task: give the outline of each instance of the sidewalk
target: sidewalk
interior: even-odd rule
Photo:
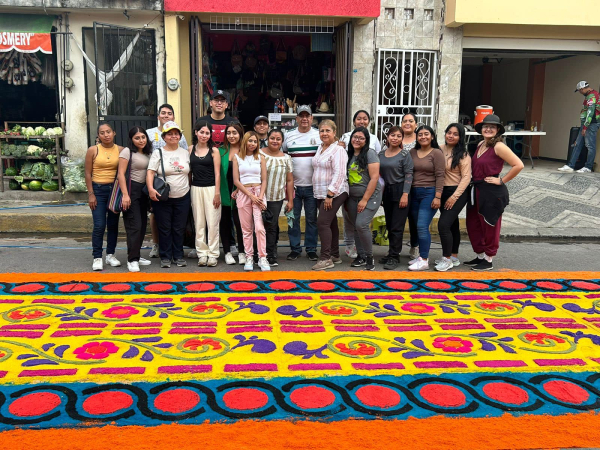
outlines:
[[[600,238],[600,174],[561,173],[555,170],[561,163],[543,161],[536,161],[536,168],[532,169],[527,165],[518,177],[509,183],[510,203],[503,216],[502,237],[530,239],[551,239],[595,240]],[[88,207],[86,194],[71,194],[67,203],[32,200],[21,200],[7,199],[0,194],[0,232],[15,233],[54,233],[58,234],[79,233],[90,233],[92,229],[92,218]],[[280,226],[283,231],[287,230],[286,217],[280,216]],[[438,213],[432,224],[432,232],[437,233],[437,223]],[[465,231],[464,217],[465,211],[461,215],[461,228]],[[384,215],[381,207],[376,216]],[[42,200],[45,193],[36,193]],[[342,223],[340,211],[338,220]],[[304,216],[301,221],[303,229]]]

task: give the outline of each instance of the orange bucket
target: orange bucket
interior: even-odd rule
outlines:
[[[476,107],[476,111],[474,112],[475,116],[474,121],[474,125],[475,125],[483,121],[484,118],[488,115],[493,114],[493,107],[489,105],[481,105]]]

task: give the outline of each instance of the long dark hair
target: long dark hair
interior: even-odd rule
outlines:
[[[358,127],[353,130],[350,137],[350,140],[347,151],[348,153],[348,162],[347,167],[350,167],[350,161],[354,155],[355,150],[352,144],[352,139],[356,133],[362,133],[365,137],[365,143],[360,150],[359,154],[356,158],[356,162],[358,166],[361,170],[366,170],[368,165],[368,159],[367,154],[369,150],[370,144],[370,134],[365,127]]]
[[[226,127],[224,132],[225,136],[224,144],[223,146],[226,150],[225,154],[226,154],[230,151],[231,145],[227,138],[227,132],[229,128],[233,128],[238,132],[239,136],[239,142],[240,148],[244,135],[244,130],[242,126],[239,122],[230,122]]]
[[[418,138],[418,133],[423,130],[429,131],[432,137],[431,146],[432,148],[436,148],[439,149],[439,145],[437,141],[436,135],[434,131],[430,126],[426,125],[421,125],[423,126],[418,127],[415,133]],[[416,149],[420,149],[421,147],[417,137],[415,148]]]
[[[195,123],[194,127],[194,131],[192,139],[192,145],[196,147],[198,140],[196,133],[202,129],[202,128],[207,127],[210,132],[210,137],[207,143],[209,150],[212,150],[213,147],[216,147],[216,145],[212,138],[212,131],[213,133],[212,125],[207,121],[204,120],[200,121],[200,120]]]
[[[456,123],[452,123],[444,130],[446,135],[451,128],[457,128],[459,135],[459,139],[458,143],[454,147],[452,153],[452,158],[451,169],[453,169],[459,165],[461,159],[467,155],[467,151],[465,141],[465,130],[462,124]]]
[[[150,155],[153,149],[151,142],[146,131],[143,127],[138,126],[134,126],[129,130],[129,134],[128,147],[131,151],[136,151],[137,153],[137,148],[133,142],[133,137],[138,133],[143,133],[146,137],[146,144],[142,151],[144,155]]]
[[[367,117],[369,121],[369,125],[371,122],[371,117],[369,113],[365,110],[360,110],[356,111],[353,117],[352,121],[353,125],[357,117],[360,113],[364,113]]]
[[[403,148],[402,139],[404,135],[402,128],[399,126],[392,126],[392,127],[388,129],[385,135],[385,144],[389,149],[390,145],[388,139],[389,135],[393,133],[398,132],[401,134],[402,138],[401,139],[400,146],[401,150]]]

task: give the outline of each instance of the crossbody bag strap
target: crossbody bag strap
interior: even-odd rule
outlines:
[[[128,163],[127,171],[128,183],[128,191],[131,196],[131,169],[132,163],[133,153],[130,148],[129,150],[130,152],[130,157]]]
[[[163,157],[162,150],[163,149],[159,148],[161,163],[162,170],[163,174],[163,178],[166,184],[166,173],[165,171]]]

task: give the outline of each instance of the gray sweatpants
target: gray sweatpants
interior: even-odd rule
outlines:
[[[372,233],[370,227],[370,225],[378,208],[371,209],[365,208],[361,213],[357,213],[358,204],[363,197],[349,197],[346,204],[348,220],[345,222],[345,226],[348,225],[348,230],[355,239],[356,243],[357,254],[361,257],[372,257],[373,255]],[[367,206],[370,206],[371,201]]]

